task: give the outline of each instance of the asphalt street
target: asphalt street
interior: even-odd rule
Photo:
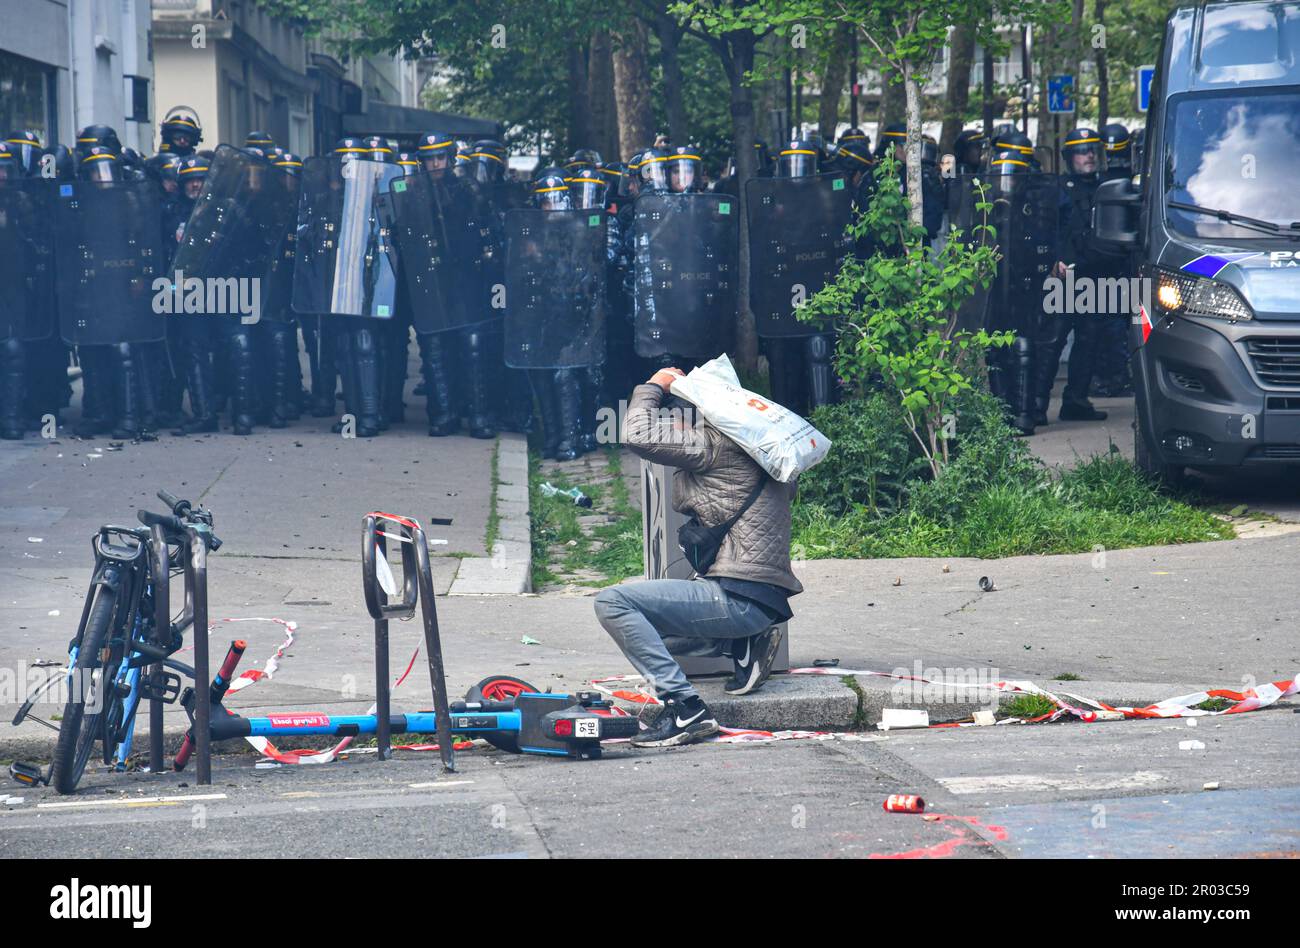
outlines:
[[[1267,711],[1187,723],[1140,721],[865,733],[858,739],[711,746],[656,752],[613,747],[601,762],[512,757],[484,747],[464,752],[455,777],[440,777],[434,755],[405,752],[389,763],[361,753],[329,766],[257,768],[251,754],[227,754],[214,761],[212,787],[194,787],[192,774],[92,773],[71,799],[10,784],[0,814],[0,852],[7,856],[294,855],[564,856],[585,854],[875,856],[1225,856],[1300,853],[1300,784],[1291,765],[1300,727],[1292,698]],[[464,438],[430,439],[413,423],[368,442],[330,436],[324,421],[306,421],[287,431],[122,445],[65,440],[0,444],[0,715],[11,716],[22,696],[19,679],[40,662],[61,662],[81,609],[91,561],[88,539],[102,522],[132,523],[135,507],[159,508],[152,492],[162,486],[212,507],[225,546],[210,562],[212,619],[281,618],[299,627],[276,672],[229,700],[242,713],[290,709],[363,712],[374,697],[371,626],[360,597],[360,518],[374,508],[416,516],[429,524],[436,586],[444,593],[462,555],[485,556],[493,443]],[[998,560],[811,561],[796,565],[807,592],[796,599],[790,638],[794,665],[839,658],[840,667],[1049,681],[1068,672],[1068,690],[1087,696],[1121,683],[1154,700],[1208,688],[1237,688],[1293,677],[1300,665],[1294,573],[1300,536],[1284,523],[1270,536],[1188,546]],[[450,690],[455,695],[488,674],[512,674],[563,691],[630,668],[593,619],[590,588],[540,596],[438,598]],[[213,652],[237,635],[250,642],[244,668],[263,668],[285,637],[284,627],[267,622],[215,627]],[[31,723],[0,735],[0,758],[48,754],[48,732]],[[892,792],[920,793],[940,820],[885,813],[881,802]],[[416,622],[392,624],[393,668],[400,673],[422,637]],[[395,710],[428,707],[429,687],[420,665],[394,696]],[[1105,432],[1063,424],[1047,431],[1076,450]],[[167,726],[182,729],[183,717],[173,709]],[[1206,747],[1180,750],[1189,738]]]
[[[513,756],[482,746],[458,753],[458,772],[444,776],[434,753],[400,752],[392,762],[361,754],[329,765],[257,769],[251,754],[214,759],[212,786],[195,787],[192,774],[92,774],[75,797],[61,797],[48,789],[14,791],[23,799],[0,807],[0,857],[298,857],[759,857],[952,858],[1160,856],[1226,858],[1294,854],[1300,846],[1300,796],[1291,762],[1297,736],[1295,715],[1288,709],[1202,722],[1127,722],[1105,725],[1014,726],[863,735],[860,740],[798,740],[759,745],[709,745],[659,751],[609,745],[602,760],[581,762]],[[885,812],[881,805],[890,793],[920,794],[932,819]],[[1188,735],[1201,739],[1204,750],[1179,750]]]

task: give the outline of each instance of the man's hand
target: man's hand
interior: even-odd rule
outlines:
[[[650,384],[658,385],[666,394],[670,393],[672,384],[675,379],[683,377],[684,373],[678,368],[674,367],[670,367],[659,370],[648,380]]]

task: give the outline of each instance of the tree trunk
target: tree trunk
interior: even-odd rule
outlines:
[[[604,157],[618,154],[618,135],[617,112],[614,91],[612,44],[609,32],[605,30],[597,30],[592,35],[590,45],[588,76],[589,97],[591,105],[591,138],[588,144],[599,152]]]
[[[752,33],[737,31],[726,35],[721,41],[729,55],[722,56],[730,87],[730,108],[737,165],[739,239],[737,305],[733,354],[739,368],[751,373],[757,371],[758,345],[754,315],[750,307],[749,281],[750,259],[747,220],[746,184],[757,172],[754,144],[756,133],[752,89],[744,83],[746,73],[753,68],[755,39]]]
[[[634,153],[652,144],[654,139],[653,114],[651,104],[652,84],[648,61],[648,34],[645,25],[639,20],[634,19],[618,38],[613,56],[614,84],[618,118],[618,141],[624,161]]]
[[[903,67],[907,130],[906,147],[906,184],[910,207],[910,220],[914,225],[923,226],[923,193],[921,169],[922,119],[922,91],[921,84],[928,69],[918,73],[910,62],[904,62]]]
[[[1106,0],[1095,0],[1094,12],[1096,24],[1102,25],[1101,36],[1102,40],[1095,50],[1095,58],[1098,87],[1098,130],[1108,124],[1109,98],[1108,63],[1105,36],[1105,22]]]
[[[561,158],[590,141],[591,128],[590,123],[591,112],[588,91],[586,49],[576,42],[569,47],[567,60],[569,99],[568,127],[564,138],[556,140],[557,157]]]
[[[839,108],[847,74],[851,27],[847,24],[841,24],[835,30],[821,78],[818,107],[818,125],[821,138],[825,141],[834,141],[839,118]]]
[[[688,144],[690,135],[684,100],[684,82],[678,52],[683,30],[666,11],[666,6],[658,11],[655,23],[656,32],[660,46],[660,63],[663,75],[663,90],[669,137],[674,144]]]
[[[952,153],[957,135],[961,132],[969,99],[970,75],[974,60],[975,37],[973,28],[968,25],[955,28],[951,35],[951,47],[950,64],[947,77],[946,106],[940,139],[940,153]]]
[[[1055,25],[1034,32],[1034,50],[1038,68],[1037,84],[1038,88],[1038,125],[1037,134],[1034,140],[1036,145],[1051,147],[1054,143],[1053,131],[1054,117],[1048,110],[1048,85],[1049,77],[1062,60],[1058,46],[1059,34]],[[1059,162],[1059,155],[1054,153],[1053,160]]]
[[[906,94],[902,84],[892,81],[893,71],[887,67],[881,67],[882,92],[879,111],[879,127],[877,131],[877,140],[881,139],[884,128],[888,125],[904,121],[906,112]]]

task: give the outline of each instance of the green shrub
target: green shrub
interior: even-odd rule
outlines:
[[[801,503],[816,505],[833,514],[843,514],[861,505],[873,514],[891,512],[898,507],[909,479],[927,468],[908,431],[901,407],[891,399],[880,394],[866,399],[818,407],[810,420],[832,441],[833,447],[823,461],[800,478],[798,495]]]

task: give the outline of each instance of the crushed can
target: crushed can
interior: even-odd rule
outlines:
[[[886,812],[899,813],[924,813],[925,805],[924,800],[919,795],[897,794],[891,794],[883,804],[883,808]]]

